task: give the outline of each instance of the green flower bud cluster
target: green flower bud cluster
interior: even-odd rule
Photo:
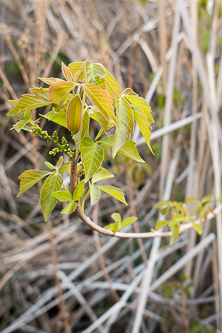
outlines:
[[[61,152],[61,149],[57,147],[55,148],[53,148],[50,152],[49,150],[49,155],[53,155],[54,157],[57,153]]]

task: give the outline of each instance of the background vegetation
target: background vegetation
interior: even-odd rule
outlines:
[[[148,1],[124,0],[63,1],[59,0],[0,0],[0,186],[0,241],[1,261],[0,302],[0,331],[5,333],[14,332],[64,332],[63,317],[66,313],[72,332],[157,332],[217,332],[221,332],[222,288],[222,225],[220,197],[221,193],[221,155],[222,31],[222,5],[220,1],[152,0]],[[134,230],[144,232],[155,228],[156,220],[166,218],[158,215],[155,205],[161,200],[182,201],[189,197],[200,199],[211,194],[216,199],[206,208],[217,207],[208,217],[204,224],[203,234],[199,237],[193,230],[184,232],[176,242],[169,246],[169,238],[142,240],[122,240],[100,236],[89,229],[78,220],[75,215],[63,216],[55,209],[51,218],[55,240],[54,247],[57,256],[59,278],[62,285],[65,302],[62,312],[54,271],[56,264],[52,262],[50,237],[40,209],[37,187],[16,199],[19,187],[18,177],[25,169],[44,169],[45,156],[52,146],[31,135],[9,131],[14,122],[5,115],[11,108],[8,99],[17,99],[32,86],[41,85],[37,77],[60,76],[61,62],[84,61],[88,56],[91,62],[101,62],[114,74],[123,89],[128,86],[147,99],[152,108],[155,121],[151,142],[155,154],[154,158],[135,129],[133,136],[141,155],[148,164],[139,166],[132,161],[117,155],[116,160],[112,160],[108,149],[106,155],[106,166],[119,175],[113,180],[109,180],[106,184],[123,188],[128,202],[128,207],[105,195],[93,209],[86,201],[86,211],[94,221],[104,226],[111,222],[110,215],[115,211],[120,213],[123,219],[131,215],[138,216],[138,224],[134,224]],[[66,135],[64,129],[48,124],[46,128],[51,135],[55,129],[62,135]],[[51,156],[50,163],[56,161]]]

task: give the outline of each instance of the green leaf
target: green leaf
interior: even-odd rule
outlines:
[[[134,92],[131,88],[127,88],[122,92],[121,96],[122,94],[122,96],[127,98],[127,96],[131,96],[138,97],[138,94]]]
[[[121,96],[121,88],[117,81],[116,80],[113,76],[102,64],[97,64],[105,70],[106,74],[105,79],[107,88],[106,89],[111,98],[114,99],[115,96]]]
[[[98,186],[98,188],[105,192],[114,197],[118,200],[126,205],[128,205],[125,200],[123,191],[121,189],[111,186],[104,186],[100,185],[102,186]]]
[[[83,163],[85,171],[85,182],[87,182],[99,168],[100,167],[104,157],[104,152],[102,148],[100,148],[98,144],[94,142],[89,138],[85,137],[86,138],[83,138],[80,145],[80,149],[82,156]]]
[[[208,202],[214,200],[214,196],[212,195],[208,195],[204,197],[203,197],[201,201],[202,203],[202,204],[206,202]]]
[[[56,204],[57,200],[52,194],[60,190],[63,180],[61,174],[54,172],[47,178],[43,185],[40,196],[40,203],[45,220],[46,221],[47,221]]]
[[[33,186],[39,181],[43,178],[49,175],[51,172],[46,171],[28,170],[24,172],[18,177],[21,180],[20,185],[20,190],[17,196],[18,197],[23,193]]]
[[[7,113],[8,117],[9,116],[19,115],[27,111],[44,106],[52,104],[50,103],[52,102],[48,100],[48,92],[43,88],[37,88],[33,89],[29,89],[33,94],[34,95],[26,94],[22,95],[22,96],[12,110]]]
[[[96,84],[96,77],[103,78],[105,77],[106,73],[104,69],[99,65],[94,63],[92,64],[90,64],[87,60],[86,62],[86,72],[87,82]]]
[[[170,244],[171,246],[173,242],[176,241],[177,237],[178,239],[179,233],[179,227],[180,226],[176,225],[172,227],[171,226],[171,230],[172,234],[170,240]]]
[[[74,134],[78,133],[80,129],[82,120],[82,103],[80,97],[77,95],[75,95],[70,101],[67,107],[66,114],[66,122],[68,130],[69,130]]]
[[[95,204],[98,200],[100,196],[100,191],[98,187],[96,185],[92,184],[90,186],[90,202],[91,206]]]
[[[53,103],[58,105],[59,103],[65,95],[71,91],[75,86],[75,83],[66,81],[59,81],[50,86],[48,91],[49,95],[49,101]]]
[[[79,153],[79,149],[81,141],[84,136],[87,129],[88,129],[89,123],[89,115],[87,109],[85,109],[84,111],[83,109],[82,119],[82,123],[79,132],[77,134],[73,135],[73,138],[75,142],[76,146],[76,153],[75,157],[76,159]]]
[[[98,122],[101,127],[104,131],[105,132],[107,132],[107,127],[109,123],[105,117],[104,117],[102,113],[100,113],[99,109],[95,107],[90,107],[89,112],[90,117]]]
[[[118,222],[116,222],[111,224],[110,224],[104,227],[104,229],[112,230],[115,234],[117,232],[118,228],[119,227]]]
[[[62,202],[67,201],[71,201],[72,199],[72,198],[71,194],[65,191],[61,190],[62,191],[57,191],[52,193],[53,196],[57,199]]]
[[[60,81],[64,81],[64,80],[57,78],[53,78],[55,77],[48,78],[38,77],[38,79],[45,83],[49,85],[51,85],[55,83]]]
[[[199,235],[201,235],[203,231],[203,227],[199,225],[192,222],[191,222],[193,227]]]
[[[68,67],[70,70],[73,76],[76,77],[76,74],[80,73],[80,69],[83,68],[82,74],[81,75],[78,80],[79,81],[74,81],[76,82],[83,80],[83,75],[82,75],[84,71],[84,65],[83,67],[84,62],[72,62],[74,63],[70,63],[68,66]]]
[[[55,166],[56,170],[59,170],[63,163],[63,156],[60,156],[58,161],[57,162]]]
[[[137,219],[137,217],[128,217],[130,218],[125,218],[127,219],[123,220],[122,225],[121,223],[122,228],[126,227],[134,223]]]
[[[123,145],[119,151],[119,152],[127,157],[132,159],[136,161],[141,163],[145,163],[145,162],[140,156],[136,147],[136,143],[134,141],[130,140],[126,140],[125,144]],[[101,139],[99,142],[100,143],[106,144],[107,146],[112,147],[114,143],[114,135],[110,136],[108,136]]]
[[[134,127],[134,119],[132,110],[129,103],[123,98],[117,97],[116,100],[117,120],[117,121],[119,125],[116,129],[113,148],[113,152],[112,157],[114,158],[119,150],[125,143],[129,138],[129,137],[133,131]]]
[[[71,163],[72,162],[67,162],[65,163],[60,167],[59,172],[61,175],[67,171],[68,171],[70,175]]]
[[[71,200],[61,212],[61,214],[70,214],[75,211],[77,205],[75,201]]]
[[[167,226],[169,222],[168,220],[157,220],[156,227],[155,225],[155,230],[157,230],[164,227],[165,226]]]
[[[114,177],[114,175],[112,174],[107,170],[103,168],[99,168],[96,173],[92,176],[92,184],[93,184],[100,181],[107,179],[110,179]]]
[[[151,109],[148,103],[144,98],[138,96],[133,95],[132,92],[134,93],[131,89],[131,96],[129,92],[129,87],[127,90],[127,94],[122,93],[122,97],[124,97],[132,104],[142,109],[144,112],[150,124],[155,122],[154,121],[153,118],[151,114]]]
[[[120,226],[121,222],[121,215],[120,214],[115,212],[115,213],[112,214],[111,217],[116,223],[117,221]]]
[[[114,111],[112,104],[112,101],[106,90],[103,89],[94,84],[90,83],[88,83],[83,85],[86,93],[88,97],[92,102],[100,111],[105,118],[109,121],[109,117],[113,120],[115,124],[117,124],[117,120]]]
[[[199,200],[192,197],[189,198],[188,197],[185,201],[185,203],[189,204],[190,203],[195,203]]]
[[[69,68],[62,62],[62,72],[67,81],[72,81],[73,77],[71,72]]]
[[[75,201],[79,200],[82,196],[84,192],[84,180],[82,180],[76,187],[74,192],[73,195],[73,200]]]
[[[25,119],[23,119],[19,121],[13,126],[13,130],[14,129],[19,133],[23,128],[29,121]]]
[[[136,121],[145,140],[149,148],[153,154],[154,154],[150,145],[151,127],[146,115],[143,110],[139,107],[134,105],[131,105],[134,115]]]
[[[55,166],[48,162],[44,162],[44,163],[49,169],[54,170],[55,170]]]
[[[155,206],[155,209],[158,209],[164,206],[170,206],[171,204],[172,203],[168,200],[169,201],[165,201],[161,202]]]
[[[64,109],[60,110],[62,111],[56,112],[54,108],[53,107],[52,111],[49,112],[45,115],[40,114],[40,116],[41,116],[60,125],[66,128],[67,128],[66,119],[66,113]]]

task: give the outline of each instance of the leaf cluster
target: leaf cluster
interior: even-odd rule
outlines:
[[[171,244],[178,238],[179,234],[179,229],[182,224],[187,223],[191,223],[193,227],[199,235],[202,234],[203,226],[194,222],[199,219],[203,225],[206,221],[208,212],[214,212],[210,207],[210,202],[215,198],[211,195],[207,195],[201,200],[196,199],[191,197],[186,199],[184,203],[183,202],[169,201],[164,201],[155,206],[155,208],[160,210],[161,214],[165,215],[169,217],[169,219],[163,220],[158,220],[156,224],[155,229],[157,230],[166,226],[168,226],[172,233],[170,241]],[[187,206],[192,206],[192,210],[190,211]]]
[[[91,205],[95,204],[99,198],[102,191],[114,197],[122,203],[127,204],[122,190],[112,186],[107,186],[97,183],[114,177],[110,172],[102,167],[104,159],[104,147],[111,147],[113,159],[118,152],[137,162],[144,163],[144,161],[140,156],[135,143],[130,138],[134,129],[134,125],[136,121],[149,148],[152,152],[150,144],[151,125],[154,121],[151,114],[151,108],[145,99],[139,96],[132,89],[128,88],[122,91],[119,84],[110,72],[101,63],[90,63],[88,59],[83,62],[73,62],[67,66],[62,63],[62,73],[65,79],[57,78],[38,78],[48,86],[47,88],[37,87],[30,89],[30,94],[25,94],[17,101],[10,101],[14,106],[7,115],[19,118],[13,128],[18,132],[25,130],[30,132],[55,145],[49,154],[54,155],[58,153],[66,154],[71,160],[75,160],[77,167],[74,192],[72,193],[66,188],[63,182],[63,175],[66,170],[70,172],[71,162],[63,164],[63,160],[61,156],[55,166],[46,161],[46,166],[52,171],[31,170],[25,171],[20,177],[20,195],[44,178],[40,196],[40,202],[45,220],[48,219],[58,200],[69,202],[60,214],[70,214],[76,209],[77,205],[81,205],[83,210],[86,197],[90,196]],[[69,131],[73,142],[71,148],[66,137],[59,138],[59,133],[55,132],[51,135],[39,126],[40,119],[34,119],[31,111],[44,106],[51,106],[50,111],[39,116],[64,127]],[[98,123],[98,134],[94,137],[90,137],[90,118]],[[122,221],[118,226],[117,230],[126,222]]]

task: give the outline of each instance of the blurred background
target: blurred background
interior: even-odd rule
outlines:
[[[222,138],[221,134],[222,74],[222,0],[111,0],[9,0],[0,0],[0,233],[0,331],[5,333],[14,332],[41,332],[54,333],[65,332],[63,316],[67,314],[71,332],[154,333],[222,332],[222,267],[221,164]],[[190,196],[200,200],[207,195],[213,195],[215,199],[211,203],[211,208],[217,207],[211,215],[211,221],[206,222],[201,237],[193,229],[182,234],[177,242],[169,247],[169,238],[144,240],[121,240],[96,234],[80,222],[74,213],[69,216],[59,215],[63,204],[58,204],[51,217],[55,242],[59,278],[62,286],[65,304],[62,308],[52,263],[50,237],[40,209],[38,186],[33,188],[18,198],[19,183],[18,176],[27,169],[43,169],[47,154],[51,148],[50,144],[38,139],[29,133],[10,131],[16,120],[5,116],[11,108],[10,99],[18,100],[30,87],[42,85],[37,77],[62,77],[61,63],[84,61],[88,57],[91,62],[100,62],[116,77],[122,89],[129,87],[145,98],[151,106],[155,123],[152,127],[151,145],[154,151],[155,157],[148,150],[139,132],[135,131],[133,137],[146,164],[140,165],[119,155],[115,160],[111,160],[110,151],[106,151],[106,164],[117,176],[108,183],[122,188],[126,194],[128,207],[105,195],[101,197],[99,204],[93,207],[86,201],[86,213],[104,227],[111,222],[110,216],[115,210],[123,217],[134,215],[138,216],[138,224],[131,230],[145,232],[154,228],[159,215],[154,207],[161,200],[183,201]],[[66,135],[65,129],[57,125],[41,123],[51,135],[55,129],[62,135]],[[56,159],[47,157],[48,161],[54,163]],[[48,111],[46,107],[40,113]]]

